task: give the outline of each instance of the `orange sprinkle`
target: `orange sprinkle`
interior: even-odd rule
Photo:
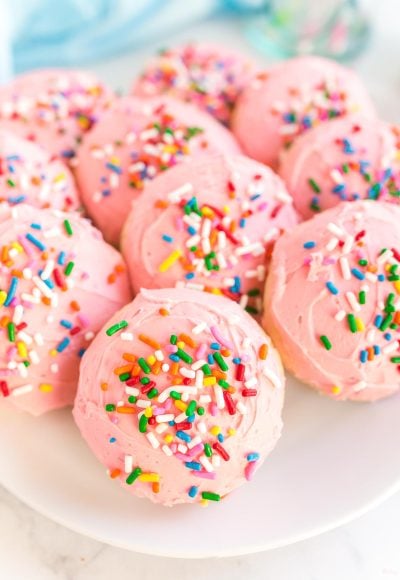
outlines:
[[[42,297],[42,303],[48,306],[52,305],[51,304],[51,299],[49,297],[43,296]]]
[[[126,269],[124,264],[119,264],[115,266],[115,272],[118,273],[123,273],[127,270]]]
[[[178,376],[177,376],[172,379],[172,384],[175,385],[179,385],[183,383],[183,378]]]
[[[168,310],[164,308],[160,308],[159,310],[159,314],[162,316],[168,316],[170,314]]]
[[[135,362],[137,357],[134,355],[130,353],[124,353],[122,356],[123,359],[129,362]]]
[[[139,334],[138,338],[144,343],[150,346],[156,350],[159,350],[160,348],[160,344],[149,336],[143,334]]]
[[[226,390],[231,394],[237,393],[236,392],[236,388],[232,386],[231,386]]]
[[[133,414],[137,413],[137,412],[136,408],[127,406],[117,406],[116,409],[117,413],[126,414]]]
[[[10,317],[6,316],[3,316],[0,321],[0,325],[5,328],[10,321]]]
[[[369,347],[367,348],[368,354],[368,361],[370,361],[374,360],[374,351],[373,347]]]
[[[121,472],[122,471],[118,468],[115,468],[111,470],[109,474],[110,476],[110,478],[114,479],[120,476]]]
[[[153,493],[159,493],[160,489],[160,483],[158,482],[153,482],[152,485],[152,489]]]
[[[162,364],[161,361],[156,360],[156,361],[151,368],[154,375],[158,375],[160,373]]]
[[[80,306],[77,302],[77,301],[73,300],[75,301],[71,301],[70,305],[72,309],[72,310],[76,311],[80,311]]]
[[[259,351],[259,358],[262,360],[266,360],[268,353],[268,345],[265,343],[264,343],[260,346]]]
[[[221,349],[221,352],[222,356],[227,357],[231,356],[231,351],[227,349]]]
[[[196,342],[188,335],[183,333],[178,336],[179,340],[184,342],[184,343],[192,348],[196,348]]]
[[[115,273],[112,273],[108,275],[107,280],[108,284],[112,284],[116,282],[117,277]]]
[[[170,371],[172,375],[177,375],[179,371],[179,364],[178,362],[174,362],[171,364]]]
[[[103,391],[107,391],[108,389],[108,383],[104,382],[102,382],[101,385],[101,390]]]
[[[141,373],[141,368],[136,362],[133,366],[131,373],[131,375],[132,377],[137,376]]]
[[[19,278],[22,278],[23,275],[21,270],[17,269],[13,269],[11,272],[11,275]]]
[[[212,371],[212,375],[218,379],[219,380],[221,379],[226,380],[227,376],[226,373],[225,373],[219,369],[215,368]]]
[[[377,271],[377,266],[373,265],[368,265],[367,267],[367,271],[374,273],[378,272]]]
[[[119,376],[122,374],[126,373],[130,373],[132,371],[133,365],[131,364],[127,365],[126,365],[118,367],[114,369],[114,374],[118,375]]]
[[[165,201],[160,199],[155,202],[154,207],[162,209],[164,209],[168,207],[168,202]]]
[[[394,323],[396,324],[400,324],[400,311],[397,311],[395,314],[394,319]]]

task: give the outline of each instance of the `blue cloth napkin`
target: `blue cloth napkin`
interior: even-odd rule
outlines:
[[[0,0],[0,82],[6,81],[12,74],[38,67],[65,66],[79,66],[93,60],[110,56],[130,47],[137,46],[222,11],[241,12],[259,8],[264,4],[266,0],[6,0]]]

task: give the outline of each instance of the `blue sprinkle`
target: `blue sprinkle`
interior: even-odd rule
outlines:
[[[164,234],[163,236],[162,234],[162,239],[167,242],[170,243],[174,242],[173,241],[173,237],[170,236],[166,234]]]
[[[254,194],[250,197],[250,201],[254,201],[261,197],[261,195],[259,194]]]
[[[121,167],[109,162],[107,164],[106,162],[106,167],[112,171],[118,174],[122,174],[122,169]]]
[[[111,437],[109,440],[110,443],[115,443],[116,442],[116,438],[115,437]]]
[[[381,325],[383,320],[383,316],[381,315],[377,315],[374,322],[375,326],[379,329]]]
[[[189,280],[194,278],[195,277],[195,273],[193,272],[188,272],[190,273],[185,274],[185,278]]]
[[[173,427],[175,425],[175,421],[173,420],[168,422],[169,426]]]
[[[365,275],[358,269],[357,268],[353,268],[352,267],[351,272],[353,275],[355,277],[360,280],[364,280],[365,279]]]
[[[86,350],[85,348],[81,348],[78,352],[78,357],[81,358],[82,358]]]
[[[244,228],[246,225],[246,220],[245,218],[241,218],[239,221],[239,226],[240,228]]]
[[[7,297],[4,303],[4,306],[9,306],[13,299],[15,294],[18,283],[18,278],[14,276],[11,279],[10,286],[7,295]]]
[[[63,319],[60,321],[61,326],[66,327],[64,328],[70,329],[74,326],[73,325],[70,321]]]
[[[392,337],[391,333],[386,333],[385,332],[384,337],[387,341],[391,340]]]
[[[343,140],[344,150],[345,153],[350,154],[355,153],[355,150],[348,139],[344,138]]]
[[[111,190],[109,189],[104,189],[103,191],[102,189],[102,193],[101,191],[103,197],[107,197],[111,195]]]
[[[65,337],[57,346],[56,348],[57,352],[61,353],[62,352],[68,347],[71,341],[70,340],[68,337]]]
[[[303,247],[306,249],[311,249],[315,247],[316,246],[316,242],[314,241],[308,241],[303,244]]]
[[[223,443],[225,439],[222,433],[219,433],[217,436],[218,441],[221,443]]]
[[[326,284],[327,289],[334,295],[336,295],[340,292],[339,291],[335,285],[330,281],[329,280]]]
[[[41,230],[42,228],[40,224],[36,223],[31,223],[31,226],[30,226],[32,229]]]
[[[215,342],[214,342],[210,344],[210,348],[212,348],[214,350],[220,350],[220,346],[219,343]]]
[[[180,430],[179,430],[177,431],[176,432],[176,436],[180,439],[186,442],[190,442],[192,438],[191,437],[189,434],[184,431]]]
[[[46,246],[39,240],[30,233],[29,233],[25,236],[28,241],[29,241],[39,249],[39,250],[44,251],[46,248]]]
[[[365,363],[367,361],[368,353],[366,350],[362,350],[360,353],[360,359],[361,363]]]
[[[236,357],[232,359],[234,364],[238,364],[237,365],[241,363],[241,358]]]
[[[65,158],[72,159],[75,155],[75,151],[71,149],[72,150],[65,150],[61,152],[61,156]]]
[[[383,274],[379,274],[377,277],[378,281],[381,282],[385,281],[385,276]]]
[[[209,353],[207,356],[207,360],[209,365],[213,365],[215,361],[214,360],[213,354]]]
[[[174,361],[175,362],[179,362],[180,360],[180,359],[176,354],[172,354],[170,355],[169,356],[170,360]]]
[[[63,251],[61,251],[58,257],[57,262],[61,266],[65,264],[66,258],[66,253]]]
[[[189,234],[193,235],[197,233],[195,228],[193,226],[189,226],[187,229],[188,233],[191,233]]]
[[[201,464],[198,462],[192,461],[190,462],[185,462],[185,466],[190,469],[193,470],[197,471],[201,471]]]
[[[332,192],[335,193],[340,193],[344,191],[346,186],[344,185],[346,184],[337,184],[332,188]]]
[[[188,422],[192,423],[194,422],[196,417],[195,414],[193,414],[189,416],[188,415],[187,420]]]
[[[260,454],[256,452],[252,452],[254,453],[249,453],[246,457],[247,461],[250,462],[254,462],[260,459]]]
[[[379,355],[381,352],[380,346],[378,345],[374,345],[373,350],[374,348],[374,353],[375,355]]]
[[[198,491],[198,486],[191,486],[188,492],[188,495],[192,498],[193,498],[197,495]]]

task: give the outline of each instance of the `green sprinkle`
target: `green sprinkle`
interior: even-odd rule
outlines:
[[[218,379],[218,384],[223,388],[225,389],[229,389],[230,387],[229,383],[225,380],[224,379],[220,379],[219,381]]]
[[[203,371],[205,376],[211,376],[212,374],[212,372],[210,366],[206,363],[201,367]]]
[[[170,339],[170,343],[173,345],[176,345],[178,339],[176,335],[171,335]]]
[[[66,276],[69,276],[71,274],[75,264],[74,262],[70,261],[66,266],[64,272]]]
[[[139,430],[141,433],[145,433],[147,430],[148,419],[144,414],[140,417],[139,424]]]
[[[229,368],[222,356],[219,352],[215,352],[213,355],[215,360],[222,371],[227,371]]]
[[[193,359],[189,354],[182,350],[183,349],[178,348],[177,352],[175,353],[180,359],[189,364],[193,363]]]
[[[72,236],[73,234],[72,226],[71,225],[68,219],[64,220],[64,225],[66,232],[69,236]]]
[[[139,365],[144,372],[149,373],[151,372],[151,368],[143,357],[140,357],[137,362],[138,362]]]
[[[127,327],[128,326],[128,322],[124,320],[121,321],[113,325],[106,330],[106,334],[109,336],[111,336],[118,332],[119,331]]]
[[[15,342],[15,325],[13,322],[9,322],[7,326],[8,334],[8,338],[10,342]]]
[[[7,179],[7,184],[11,187],[15,187],[15,182],[13,180],[9,179]]]
[[[256,288],[252,289],[250,289],[247,293],[248,296],[251,297],[255,297],[260,295],[260,289]]]
[[[195,412],[196,408],[196,401],[194,400],[192,400],[188,405],[185,412],[187,416],[190,416]]]
[[[204,415],[205,411],[204,407],[199,406],[197,409],[197,412],[199,416],[200,416]]]
[[[352,333],[356,333],[357,331],[357,327],[355,317],[353,314],[348,314],[347,317],[349,327]]]
[[[131,377],[130,373],[128,372],[127,372],[119,375],[119,380],[122,382],[124,382],[130,379]]]
[[[257,315],[259,313],[258,309],[252,306],[246,306],[245,310],[250,314],[255,315]]]
[[[205,443],[204,446],[204,452],[207,457],[211,457],[213,453],[212,454],[212,449],[209,443]]]
[[[320,338],[321,341],[326,349],[326,350],[330,350],[332,347],[332,345],[330,341],[326,335],[321,335]]]
[[[391,360],[392,363],[400,363],[400,356],[395,356],[397,357],[392,357]]]
[[[342,171],[346,174],[348,174],[350,170],[349,165],[347,164],[343,164],[342,167]]]
[[[393,320],[393,314],[391,313],[389,314],[388,314],[382,322],[380,328],[381,331],[384,331],[389,327]]]
[[[202,498],[206,500],[219,501],[220,501],[221,497],[220,495],[212,492],[210,492],[204,491],[206,492],[202,492]]]
[[[366,292],[364,291],[360,291],[359,294],[359,303],[362,305],[366,304]]]
[[[126,478],[126,482],[128,485],[132,485],[137,478],[141,475],[142,471],[143,470],[139,467],[137,467],[133,472],[129,474],[130,475]]]
[[[368,261],[364,259],[360,259],[359,261],[359,265],[362,266],[366,266],[368,265]]]
[[[105,409],[108,412],[114,412],[116,408],[117,407],[113,404],[106,404]]]
[[[144,385],[148,384],[150,381],[151,380],[147,377],[142,377],[140,380],[140,382]]]
[[[181,398],[181,394],[178,392],[173,390],[173,391],[170,392],[170,397],[175,400],[180,400]]]
[[[158,390],[156,388],[152,388],[147,394],[147,396],[150,400],[151,399],[155,398],[158,394]]]
[[[135,404],[137,401],[137,397],[132,395],[128,397],[128,402],[132,404]]]
[[[315,193],[321,193],[321,189],[320,188],[316,182],[313,178],[309,178],[308,182],[310,186]]]

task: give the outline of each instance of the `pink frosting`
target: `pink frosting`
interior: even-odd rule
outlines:
[[[114,244],[118,244],[122,227],[130,209],[132,200],[139,197],[147,181],[153,178],[159,173],[193,156],[206,155],[218,152],[239,153],[239,148],[231,134],[211,117],[190,105],[165,96],[149,100],[143,100],[132,97],[121,99],[87,136],[79,152],[79,164],[77,168],[77,179],[87,211],[102,232],[106,240]]]
[[[400,130],[374,119],[355,116],[334,120],[328,124],[317,127],[299,137],[288,151],[283,154],[279,171],[294,199],[295,206],[304,218],[309,218],[317,212],[337,205],[341,200],[350,201],[365,198],[391,200],[397,203],[398,199],[397,194],[400,189]]]
[[[198,43],[191,43],[186,45],[165,49],[148,63],[141,75],[134,83],[131,94],[141,97],[150,97],[166,93],[172,96],[196,105],[206,111],[225,124],[229,124],[232,110],[241,91],[249,81],[255,69],[255,65],[247,58],[237,52],[218,45]]]
[[[232,121],[233,130],[244,151],[251,157],[275,168],[278,164],[280,151],[291,144],[295,138],[309,127],[314,126],[333,117],[342,116],[359,111],[363,112],[366,116],[375,116],[374,108],[364,86],[354,72],[332,61],[318,57],[299,57],[277,65],[256,76],[239,97]]]
[[[37,415],[72,403],[75,396],[80,358],[97,331],[112,314],[131,299],[128,279],[121,255],[103,241],[101,234],[79,215],[21,205],[13,208],[3,204],[0,208],[0,238],[1,242],[0,285],[1,320],[0,331],[0,403],[9,402],[32,414]]]
[[[12,205],[24,202],[39,208],[49,207],[61,210],[70,211],[79,209],[80,203],[74,180],[69,170],[63,163],[35,144],[19,137],[8,131],[0,130],[0,200],[8,202]]]
[[[397,391],[400,385],[400,343],[399,339],[400,305],[399,297],[400,291],[399,267],[400,263],[400,207],[382,202],[360,201],[349,204],[343,203],[301,224],[280,238],[276,244],[266,286],[263,324],[270,334],[282,357],[286,367],[300,379],[322,392],[337,399],[350,399],[360,401],[372,401],[389,395]]]
[[[83,134],[95,124],[99,115],[107,109],[114,97],[112,91],[106,87],[91,73],[79,70],[48,69],[30,72],[20,76],[7,85],[0,88],[0,128],[10,129],[22,137],[37,142],[50,152],[66,160],[72,160]]]
[[[222,498],[250,478],[277,442],[282,428],[281,413],[284,391],[284,377],[279,356],[259,326],[232,301],[216,296],[212,298],[190,290],[163,289],[159,290],[142,290],[135,300],[115,315],[97,336],[83,358],[78,391],[73,413],[76,422],[89,446],[113,478],[117,479],[127,491],[165,505],[201,501],[203,492],[217,494]],[[208,361],[209,368],[229,390],[216,383],[208,386],[205,361],[213,353],[218,353],[214,362]],[[155,486],[139,477],[135,478],[137,468],[159,480]],[[177,345],[172,344],[170,335],[177,335]],[[150,379],[154,384],[147,385],[141,378]],[[180,394],[181,400],[176,402],[174,392]],[[221,376],[221,368],[227,366],[226,374]],[[150,419],[142,418],[146,408]],[[170,357],[176,357],[179,362],[174,364]],[[118,373],[126,373],[126,377],[117,377]],[[149,346],[148,338],[156,342]],[[218,380],[213,374],[210,380]]]
[[[231,156],[217,155],[212,158],[196,159],[171,169],[148,184],[143,195],[136,200],[126,223],[121,240],[122,250],[128,265],[134,290],[138,291],[142,288],[156,288],[182,286],[226,294],[254,314],[261,312],[262,297],[266,268],[266,261],[276,240],[282,232],[291,229],[298,221],[292,206],[292,200],[278,176],[271,169],[243,156]],[[176,258],[166,267],[171,256]],[[198,211],[203,215],[199,220]]]

